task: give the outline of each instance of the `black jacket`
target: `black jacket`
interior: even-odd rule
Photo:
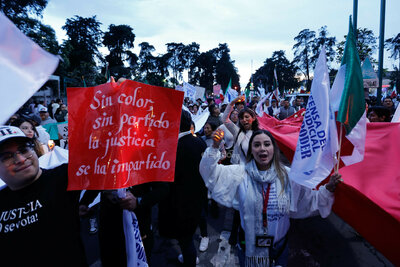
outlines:
[[[205,142],[199,138],[189,134],[179,139],[178,143],[174,182],[169,184],[170,188],[168,197],[159,203],[159,229],[160,235],[170,238],[180,238],[193,235],[199,223],[202,208],[204,205],[204,201],[207,201],[207,189],[199,172],[199,165],[202,155],[206,148]]]

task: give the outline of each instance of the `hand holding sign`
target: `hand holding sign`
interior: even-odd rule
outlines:
[[[68,88],[69,116],[69,150],[70,154],[68,190],[93,189],[91,190],[116,189],[152,181],[173,181],[177,142],[183,93],[177,91],[127,80],[120,83],[109,83],[89,88]]]

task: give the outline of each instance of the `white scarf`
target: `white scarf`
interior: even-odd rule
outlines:
[[[263,197],[262,191],[265,184],[270,184],[276,188],[277,196],[271,195],[269,197],[269,203],[276,200],[278,204],[278,210],[283,213],[289,213],[290,203],[290,186],[288,182],[284,191],[282,193],[282,186],[274,166],[273,163],[267,171],[259,171],[254,160],[254,159],[246,164],[245,168],[248,180],[248,186],[247,191],[243,205],[244,211],[244,226],[246,246],[246,266],[269,266],[269,250],[266,248],[260,248],[255,246],[255,239],[256,235],[261,235],[265,234],[265,230],[262,221]]]

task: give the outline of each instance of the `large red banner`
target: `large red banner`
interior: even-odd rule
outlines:
[[[85,189],[94,190],[115,189],[122,188],[153,181],[173,181],[180,121],[181,110],[183,99],[183,92],[127,80],[120,84],[114,82],[86,88],[68,88],[69,126],[69,179],[68,190],[80,190]]]

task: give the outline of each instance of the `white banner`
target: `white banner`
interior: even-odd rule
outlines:
[[[134,212],[129,211],[124,209],[123,212],[123,225],[125,237],[126,252],[127,260],[127,267],[146,267],[148,266],[145,252],[139,228],[138,221]],[[118,195],[121,199],[126,197],[126,189],[124,188],[122,189],[118,189]]]
[[[2,82],[2,90],[0,90],[0,104],[2,111],[0,114],[0,124],[4,124],[8,119],[12,115],[46,82],[51,74],[55,71],[59,61],[58,57],[47,52],[22,33],[4,14],[0,12],[0,79]]]
[[[197,115],[192,115],[192,119],[195,125],[195,132],[201,131],[200,130],[205,124],[210,114],[208,110],[208,108],[201,113]]]
[[[332,142],[337,143],[337,136],[331,136],[331,130],[335,125],[334,116],[330,111],[329,102],[329,74],[326,62],[326,58],[325,49],[322,49],[315,67],[314,74],[314,78],[312,82],[311,93],[309,97],[303,122],[300,131],[295,153],[290,170],[289,177],[298,183],[310,188],[314,188],[323,180],[328,177],[336,161],[334,157],[335,153],[332,149]]]

